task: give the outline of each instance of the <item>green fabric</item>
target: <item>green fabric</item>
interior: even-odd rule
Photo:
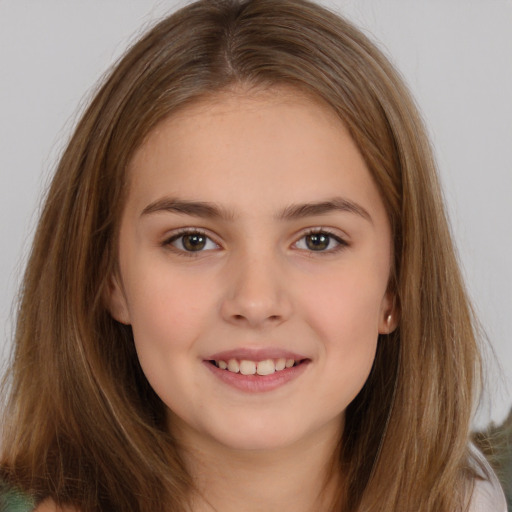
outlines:
[[[34,510],[35,504],[32,499],[15,489],[10,489],[4,484],[0,482],[0,512],[29,512]]]

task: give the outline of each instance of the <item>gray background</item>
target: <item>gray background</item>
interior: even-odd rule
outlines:
[[[477,425],[502,421],[512,404],[512,343],[509,338],[512,326],[512,0],[325,0],[325,4],[343,13],[377,41],[402,72],[418,100],[435,146],[451,220],[469,290],[496,356],[489,352],[487,391],[477,421]],[[139,0],[32,0],[0,0],[0,233],[2,242],[0,256],[0,345],[3,365],[9,353],[13,319],[13,302],[35,225],[41,194],[78,115],[92,93],[94,85],[130,43],[159,17],[186,2]]]

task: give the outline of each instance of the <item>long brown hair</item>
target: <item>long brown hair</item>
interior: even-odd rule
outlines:
[[[10,392],[3,435],[1,470],[4,479],[40,499],[50,497],[58,503],[75,505],[84,512],[96,510],[160,511],[184,511],[193,484],[180,457],[180,450],[164,426],[164,406],[148,384],[136,358],[131,330],[112,319],[101,299],[116,264],[117,232],[127,186],[126,169],[134,152],[156,124],[189,103],[237,85],[269,88],[284,84],[320,98],[339,114],[358,146],[382,195],[393,230],[395,259],[390,282],[401,321],[393,334],[381,337],[372,373],[360,394],[348,408],[340,452],[345,484],[339,498],[339,510],[444,512],[462,510],[469,466],[468,429],[479,381],[480,365],[473,318],[457,263],[445,214],[432,154],[421,119],[405,85],[382,53],[351,23],[306,0],[199,0],[160,22],[127,52],[110,74],[81,119],[61,159],[46,198],[21,291],[13,363],[8,379]]]

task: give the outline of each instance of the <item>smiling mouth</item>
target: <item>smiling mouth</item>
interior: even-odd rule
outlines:
[[[260,361],[255,361],[243,359],[241,360],[234,359],[224,360],[210,360],[209,363],[220,369],[236,374],[265,376],[274,374],[299,365],[307,361],[307,359],[296,360],[292,359],[278,358],[280,359],[268,359]]]

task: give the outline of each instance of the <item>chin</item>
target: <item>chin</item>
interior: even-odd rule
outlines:
[[[202,431],[217,443],[228,449],[244,451],[259,451],[263,452],[285,450],[291,448],[295,449],[299,444],[318,441],[317,436],[324,437],[327,433],[329,437],[339,436],[340,432],[333,422],[329,425],[310,423],[303,423],[299,417],[289,418],[285,421],[276,414],[270,417],[266,415],[258,419],[251,417],[245,417],[227,424],[210,425],[209,431]],[[341,424],[336,419],[336,425]],[[231,428],[234,424],[235,428]]]

